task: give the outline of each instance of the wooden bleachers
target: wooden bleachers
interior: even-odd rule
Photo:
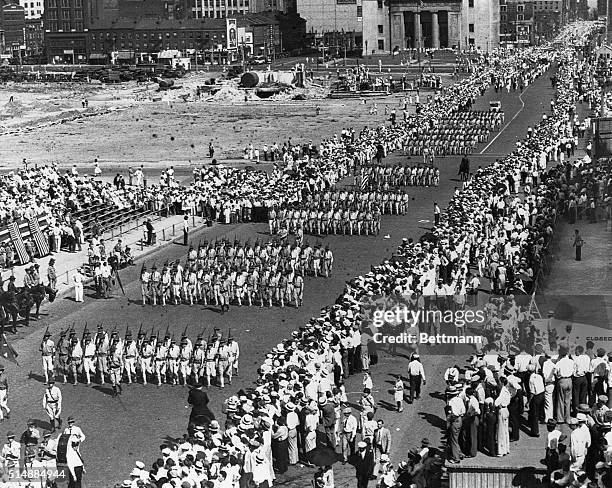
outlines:
[[[150,205],[143,207],[132,205],[131,207],[119,209],[110,203],[105,203],[89,207],[74,213],[71,218],[78,218],[83,223],[84,233],[86,238],[91,237],[96,222],[100,229],[100,233],[108,232],[129,224],[135,220],[151,215],[153,212]]]

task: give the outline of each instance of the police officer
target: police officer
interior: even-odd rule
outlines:
[[[43,407],[49,417],[52,428],[52,432],[55,432],[56,428],[61,428],[62,422],[61,418],[62,404],[62,394],[60,389],[55,384],[55,380],[51,379],[47,383],[47,385],[43,398]]]

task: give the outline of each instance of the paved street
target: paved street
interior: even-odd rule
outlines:
[[[121,274],[126,296],[117,291],[114,298],[96,301],[87,290],[85,303],[77,306],[69,296],[59,299],[52,305],[45,303],[42,316],[31,333],[13,344],[20,354],[18,366],[6,365],[12,387],[9,399],[13,412],[10,420],[0,424],[0,439],[8,429],[22,432],[29,417],[35,418],[43,428],[47,425],[42,406],[43,383],[38,349],[44,329],[48,324],[53,335],[74,324],[79,336],[85,324],[92,330],[101,322],[108,329],[116,326],[122,336],[128,324],[134,334],[142,323],[145,331],[158,330],[163,334],[167,327],[178,337],[187,326],[189,336],[218,327],[225,333],[230,329],[241,347],[240,376],[224,391],[212,387],[209,392],[213,412],[220,415],[222,399],[240,388],[250,386],[267,351],[325,306],[331,304],[340,293],[346,280],[368,271],[371,264],[379,262],[393,253],[402,237],[417,238],[424,233],[433,217],[433,202],[437,201],[443,209],[459,182],[456,176],[460,158],[450,157],[437,160],[441,170],[440,188],[409,188],[413,198],[408,216],[384,216],[380,235],[376,237],[347,237],[329,236],[322,239],[307,238],[312,242],[319,240],[329,244],[335,255],[335,273],[330,279],[306,279],[304,308],[234,308],[222,316],[214,309],[198,306],[141,307],[138,277],[141,263]],[[111,397],[111,387],[61,386],[64,397],[64,417],[74,415],[88,437],[82,448],[87,471],[86,487],[105,487],[125,478],[136,459],[149,464],[157,457],[159,445],[167,438],[182,435],[185,430],[189,411],[186,407],[187,388],[176,386],[143,386],[139,384],[124,387],[124,394],[118,398]],[[419,443],[422,437],[428,437],[434,446],[440,446],[444,424],[441,374],[450,363],[464,364],[467,356],[425,356],[424,361],[428,382],[421,400],[400,414],[387,410],[393,399],[391,391],[394,375],[404,373],[407,362],[403,354],[392,356],[381,353],[380,364],[373,368],[374,394],[380,405],[379,414],[386,420],[393,436],[392,462],[404,459],[407,449]],[[496,94],[491,88],[473,109],[487,110],[490,100],[501,100],[508,125],[471,157],[472,168],[488,164],[510,151],[518,137],[540,120],[552,93],[548,73],[522,93]],[[262,224],[242,224],[202,229],[191,237],[195,245],[199,240],[226,237],[231,240],[265,240],[267,227]],[[185,257],[187,249],[174,243],[147,257],[147,264]],[[306,486],[307,468],[293,468],[279,482],[294,486]],[[336,486],[352,486],[353,469],[348,465],[336,469]],[[353,377],[346,383],[350,401],[354,401],[361,390],[361,377]],[[391,162],[407,158],[394,154],[386,160]]]

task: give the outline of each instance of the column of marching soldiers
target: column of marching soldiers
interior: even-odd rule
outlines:
[[[142,304],[162,305],[187,303],[191,306],[195,303],[218,306],[222,313],[229,310],[230,304],[269,307],[276,305],[282,307],[292,302],[296,308],[303,304],[304,276],[329,277],[332,272],[334,257],[330,248],[319,243],[312,246],[306,241],[290,243],[286,240],[276,240],[261,244],[258,239],[254,245],[234,240],[233,244],[226,239],[209,243],[205,241],[196,247],[190,246],[184,267],[180,259],[172,263],[165,262],[160,271],[155,263],[150,270],[143,264],[140,278],[141,282]]]
[[[205,331],[197,336],[194,344],[188,336],[186,328],[179,341],[167,330],[163,336],[152,330],[148,335],[141,326],[135,338],[128,327],[122,339],[116,327],[109,332],[100,324],[93,336],[86,326],[80,339],[73,326],[67,330],[62,330],[56,344],[47,328],[40,347],[43,369],[46,383],[57,380],[76,385],[81,381],[90,386],[94,380],[103,385],[108,381],[113,387],[113,397],[122,393],[122,381],[128,384],[137,383],[139,379],[146,385],[153,382],[160,386],[164,383],[172,385],[198,384],[201,378],[206,378],[206,385],[210,387],[214,383],[223,388],[226,383],[231,384],[233,376],[238,373],[239,346],[229,331],[226,338],[217,328],[205,339]]]
[[[302,241],[304,234],[319,235],[349,235],[366,236],[379,234],[382,215],[407,215],[410,197],[403,187],[412,186],[438,187],[440,172],[437,167],[423,165],[410,166],[402,164],[388,165],[369,163],[358,166],[355,170],[353,189],[339,188],[328,190],[310,195],[307,200],[299,203],[284,202],[271,208],[268,215],[270,233],[284,238],[289,234],[295,234],[298,242]]]

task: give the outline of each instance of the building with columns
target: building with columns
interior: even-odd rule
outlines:
[[[486,51],[499,46],[500,11],[500,0],[301,0],[297,0],[297,11],[307,21],[306,32],[327,33],[334,31],[340,33],[353,32],[356,42],[361,48],[363,55],[378,54],[387,54],[399,50],[419,48],[464,48],[474,46]]]
[[[389,0],[388,13],[390,20],[390,50],[395,50],[423,48],[464,48],[474,46],[486,51],[494,49],[499,43],[499,5],[498,0],[426,0],[422,2],[406,0]]]

